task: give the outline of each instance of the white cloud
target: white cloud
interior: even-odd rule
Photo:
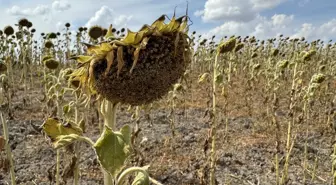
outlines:
[[[204,10],[198,10],[194,12],[194,14],[196,17],[200,17],[200,16],[204,15]]]
[[[257,16],[259,12],[264,10],[273,8],[287,0],[234,0],[236,1],[228,0],[207,0],[204,7],[204,10],[199,10],[194,13],[197,17],[202,15],[203,20],[207,22],[210,21],[220,21],[218,20],[233,21],[248,22],[254,20]]]
[[[313,39],[321,39],[326,41],[327,40],[334,37],[336,34],[336,19],[333,19],[329,21],[320,25],[314,26],[313,24],[307,23],[302,24],[300,29],[296,30],[298,31],[291,37],[303,37]]]
[[[49,7],[45,5],[39,5],[34,8],[35,9],[29,8],[24,9],[20,7],[15,5],[16,6],[10,7],[12,8],[7,9],[7,13],[11,15],[20,16],[27,16],[40,15],[44,15],[48,13],[49,11]]]
[[[110,8],[106,6],[102,6],[95,14],[94,16],[90,18],[88,22],[86,24],[87,27],[90,27],[95,25],[99,25],[104,27],[108,27],[111,23],[115,27],[122,27],[126,26],[128,22],[132,19],[132,15],[127,16],[125,15],[119,15]]]
[[[200,10],[199,12],[203,12],[203,16],[202,17],[204,21],[208,21],[227,20],[237,20],[248,21],[254,18],[254,16],[255,12],[251,10],[251,2],[248,0],[237,0],[233,1],[229,0],[209,0],[205,3],[204,10]]]
[[[290,15],[290,16],[283,14],[276,14],[274,15],[273,15],[271,19],[272,19],[272,22],[274,26],[279,26],[281,27],[289,24],[293,21],[294,17],[294,15]]]
[[[253,9],[258,10],[270,9],[273,8],[286,1],[287,0],[250,0],[253,5]]]
[[[303,23],[299,29],[295,29],[296,31],[297,32],[292,35],[292,38],[300,38],[298,37],[312,38],[314,35],[314,33],[316,29],[317,28],[312,25],[314,24],[304,23]]]
[[[71,8],[71,5],[68,1],[64,0],[57,0],[52,3],[52,8],[57,11],[63,11],[67,10]]]
[[[294,15],[276,14],[269,18],[258,15],[255,19],[249,22],[245,22],[229,21],[223,24],[212,29],[207,33],[206,32],[205,37],[210,37],[213,35],[219,36],[216,38],[220,38],[224,36],[238,35],[243,36],[255,36],[259,39],[265,39],[272,38],[281,34],[288,36],[292,38],[297,38],[304,37],[310,40],[314,40],[319,39],[327,41],[328,40],[335,37],[336,33],[336,19],[332,19],[329,21],[321,24],[317,24],[307,23],[300,24],[294,19]]]
[[[259,38],[267,38],[275,36],[281,34],[288,34],[288,28],[294,25],[292,22],[294,18],[294,15],[275,14],[270,18],[264,17],[259,15],[253,20],[249,22],[244,22],[230,21],[223,24],[209,31],[209,35],[217,35],[221,37],[227,35],[227,36],[234,35],[243,35],[241,36],[253,35]]]
[[[333,19],[329,21],[330,22],[325,23],[319,27],[319,31],[317,31],[321,33],[317,33],[323,35],[323,34],[332,35],[336,35],[336,19]]]
[[[131,14],[130,16],[123,15],[119,15],[121,16],[117,16],[114,20],[113,22],[115,26],[116,25],[118,27],[126,27],[127,24],[132,18]]]

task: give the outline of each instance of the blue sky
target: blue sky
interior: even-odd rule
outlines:
[[[195,30],[206,37],[216,35],[218,38],[226,35],[254,35],[261,39],[264,39],[283,34],[290,37],[305,37],[311,40],[320,38],[324,40],[336,39],[336,17],[334,12],[336,8],[336,0],[222,0],[189,0],[189,14],[193,22],[190,30]],[[60,31],[64,28],[64,24],[69,21],[72,25],[72,29],[76,30],[80,26],[85,26],[100,25],[107,28],[110,23],[119,28],[127,27],[133,30],[137,30],[144,24],[149,24],[162,14],[172,15],[176,5],[177,7],[177,15],[184,15],[186,6],[186,0],[99,0],[0,0],[0,10],[3,16],[0,21],[0,28],[9,25],[14,25],[20,18],[25,17],[32,21],[38,32]]]

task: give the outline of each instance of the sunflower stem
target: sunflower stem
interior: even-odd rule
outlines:
[[[55,177],[56,181],[56,185],[59,185],[60,183],[60,149],[57,149],[56,154],[56,172]]]
[[[216,56],[213,68],[213,90],[212,99],[213,103],[212,106],[212,116],[211,135],[210,134],[211,142],[211,152],[210,161],[211,159],[210,166],[210,185],[214,185],[216,184],[215,181],[216,181],[215,176],[216,152],[216,130],[217,126],[216,113],[216,83],[217,69],[217,65],[220,54],[219,51]]]
[[[75,185],[79,185],[79,179],[80,175],[79,164],[80,150],[79,152],[80,145],[79,143],[75,143],[74,146],[75,154],[74,154],[76,157],[74,163],[75,161],[75,166],[73,171],[74,177],[73,177],[74,179],[73,184]],[[78,95],[79,94],[75,93],[76,100],[75,107],[75,122],[78,126],[79,125],[78,118],[78,107],[77,109],[78,101]]]
[[[113,103],[107,100],[103,100],[101,107],[101,111],[104,118],[104,126],[107,127],[111,128],[112,130],[116,130],[116,115],[117,111],[118,103]],[[102,168],[103,173],[104,177],[104,185],[112,185],[114,184],[114,180],[109,172],[108,172]]]
[[[2,113],[0,114],[1,118],[1,121],[3,126],[3,130],[5,141],[5,148],[7,156],[7,160],[9,161],[10,167],[11,184],[14,185],[16,185],[16,181],[14,167],[13,158],[9,143],[9,135],[7,122],[4,119]]]

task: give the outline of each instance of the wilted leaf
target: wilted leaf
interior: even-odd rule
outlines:
[[[182,22],[177,22],[175,16],[173,16],[171,20],[168,24],[163,26],[163,28],[159,31],[163,32],[163,33],[176,31],[179,27],[181,23]]]
[[[137,32],[134,32],[128,29],[127,32],[127,34],[125,38],[121,40],[123,41],[122,42],[126,44],[130,44],[134,43],[136,36]]]
[[[148,174],[146,174],[139,172],[132,183],[132,185],[149,185],[150,183],[149,177]],[[148,166],[144,167],[144,170],[147,170],[148,168]]]
[[[80,127],[74,123],[69,122],[65,123],[62,123],[61,120],[60,120],[56,118],[49,118],[43,123],[42,127],[44,131],[51,139],[54,143],[57,139],[57,137],[64,135],[68,135],[73,134],[82,135],[82,131]]]
[[[108,31],[105,36],[106,39],[112,38],[116,38],[115,37],[112,31],[113,27],[111,23],[108,30]]]
[[[103,168],[108,172],[114,177],[116,177],[122,169],[124,167],[125,161],[131,153],[131,148],[130,144],[131,136],[130,126],[125,126],[118,132],[113,132],[109,127],[105,127],[103,134],[101,136],[96,142],[94,146],[99,161]]]
[[[84,63],[90,62],[93,58],[93,56],[90,56],[80,55],[78,56],[72,57],[69,59],[74,59],[79,63],[83,64]]]
[[[107,67],[105,71],[105,75],[107,75],[110,70],[114,60],[114,52],[113,50],[109,52],[108,52],[105,58],[107,62]]]
[[[65,147],[71,144],[80,138],[79,137],[77,134],[70,134],[68,135],[62,135],[58,136],[54,142],[53,143],[55,149],[59,149],[60,148]]]
[[[153,22],[151,26],[157,28],[159,30],[161,30],[165,25],[164,21],[165,21],[166,16],[165,15],[161,15],[163,16],[160,16],[157,20]]]
[[[209,74],[210,73],[205,73],[199,78],[198,83],[202,83],[203,82],[208,78]]]

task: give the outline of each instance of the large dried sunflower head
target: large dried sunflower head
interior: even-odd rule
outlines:
[[[99,93],[108,100],[112,102],[117,102],[135,105],[147,104],[164,96],[173,86],[184,73],[191,60],[191,53],[190,40],[187,34],[188,24],[188,16],[177,18],[173,17],[168,24],[164,23],[166,16],[162,16],[151,25],[145,25],[137,32],[128,31],[127,35],[122,39],[115,39],[109,43],[102,43],[98,45],[88,45],[88,52],[89,56],[77,56],[76,58],[79,63],[79,68],[74,71],[72,75],[72,80],[79,80],[82,87],[90,90],[90,93]]]

